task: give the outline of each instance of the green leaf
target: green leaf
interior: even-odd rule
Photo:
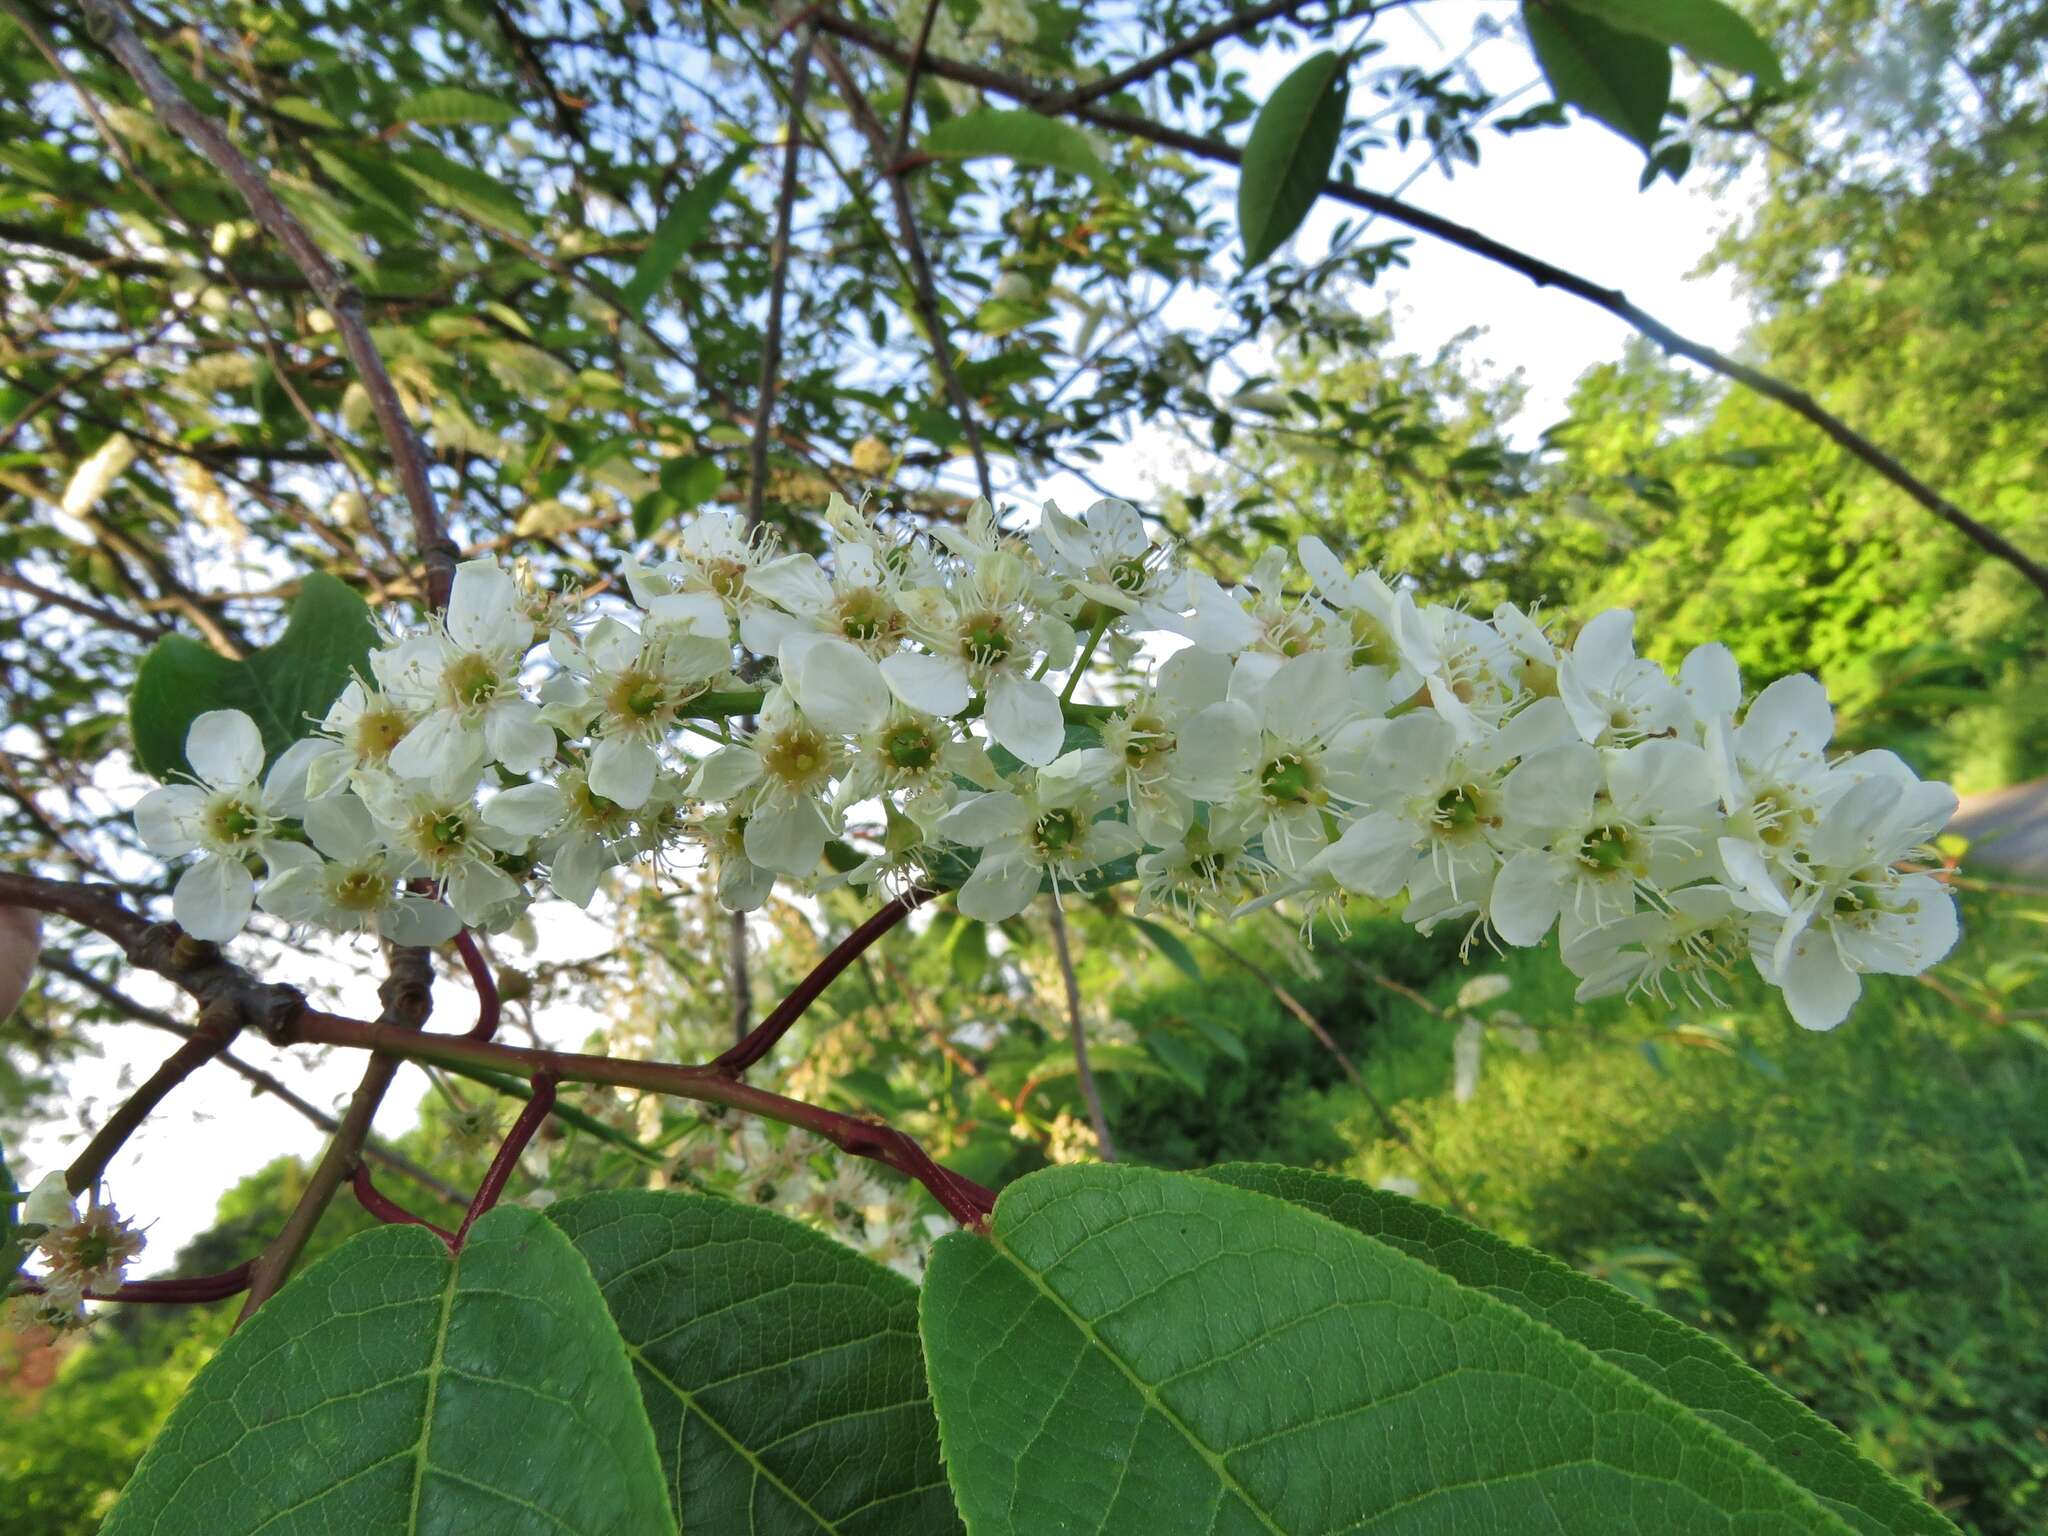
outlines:
[[[1679,47],[1699,63],[1716,65],[1746,74],[1770,86],[1784,82],[1774,50],[1740,13],[1720,0],[1574,0],[1573,9],[1600,19],[1621,30]]]
[[[185,758],[185,737],[193,719],[215,709],[241,709],[258,724],[269,759],[310,733],[356,672],[367,672],[369,655],[380,639],[367,606],[354,590],[335,577],[315,572],[304,577],[285,630],[276,643],[239,661],[229,659],[182,635],[159,640],[142,661],[130,699],[130,719],[137,760],[143,769],[159,779],[190,771]]]
[[[1191,980],[1200,982],[1202,978],[1200,968],[1188,946],[1178,935],[1162,925],[1149,919],[1132,917],[1130,920],[1164,958]]]
[[[473,1227],[459,1257],[423,1227],[388,1225],[354,1237],[267,1302],[202,1370],[145,1456],[104,1529],[104,1536],[330,1536],[337,1531],[396,1533],[524,1531],[620,1536],[675,1532],[656,1451],[625,1354],[589,1272],[563,1235],[536,1212],[500,1206]]]
[[[724,471],[715,460],[704,456],[687,456],[667,461],[659,475],[660,490],[640,498],[633,508],[633,525],[636,537],[646,538],[672,518],[695,510],[716,495],[726,481]]]
[[[963,918],[955,927],[948,947],[949,961],[954,978],[962,987],[974,992],[980,991],[987,974],[989,962],[986,925],[978,921]]]
[[[916,1338],[916,1292],[909,1282],[816,1232],[758,1208],[704,1196],[622,1191],[559,1202],[548,1213],[590,1263],[631,1359],[685,1532],[843,1533],[847,1536],[917,1536],[961,1530],[940,1469],[938,1441]]]
[[[1348,99],[1347,58],[1337,52],[1321,52],[1304,61],[1281,82],[1258,113],[1245,149],[1238,187],[1238,223],[1244,247],[1244,269],[1255,268],[1291,237],[1310,211],[1328,178],[1343,126]]]
[[[752,146],[742,146],[731,151],[717,166],[678,196],[658,224],[621,295],[628,309],[637,315],[678,266],[685,253],[704,235],[714,210],[750,154]]]
[[[17,1238],[17,1202],[26,1196],[26,1191],[16,1189],[5,1160],[4,1148],[0,1148],[0,1292],[4,1292],[7,1284],[20,1268],[24,1257],[24,1246]]]
[[[921,1300],[922,1329],[949,1477],[968,1525],[979,1536],[1067,1533],[1414,1533],[1564,1531],[1584,1536],[1653,1532],[1850,1536],[1850,1528],[1749,1449],[1529,1315],[1386,1245],[1288,1203],[1191,1175],[1100,1164],[1047,1169],[1007,1187],[987,1237],[954,1233],[936,1244]]]
[[[392,120],[430,126],[473,123],[501,126],[511,122],[518,114],[516,108],[507,100],[456,87],[439,87],[414,94],[400,101],[393,110]]]
[[[1657,138],[1670,94],[1672,70],[1668,46],[1636,33],[1623,31],[1585,12],[1546,0],[1523,0],[1522,13],[1535,55],[1555,97],[1608,125],[1649,152]]]
[[[392,155],[392,162],[398,170],[438,202],[487,226],[531,241],[539,228],[516,192],[489,175],[423,146]]]
[[[1954,1536],[1955,1527],[1861,1455],[1846,1436],[1706,1335],[1541,1252],[1518,1246],[1424,1203],[1340,1177],[1271,1165],[1230,1164],[1201,1171],[1203,1176],[1300,1205],[1428,1264],[1453,1280],[1514,1305],[1748,1446],[1866,1536]]]
[[[1026,109],[988,109],[974,110],[934,126],[918,147],[926,155],[950,159],[1006,158],[1020,163],[1062,170],[1104,186],[1110,183],[1110,174],[1084,133],[1070,124]]]
[[[272,100],[270,107],[281,115],[315,127],[338,130],[347,127],[324,107],[306,98],[294,96],[281,96]]]

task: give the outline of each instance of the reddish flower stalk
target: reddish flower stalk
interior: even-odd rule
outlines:
[[[884,905],[829,952],[795,988],[747,1036],[710,1063],[712,1070],[737,1078],[765,1056],[834,979],[913,910],[936,895],[935,891],[915,886]]]
[[[469,1038],[488,1041],[494,1038],[501,1016],[500,996],[491,967],[471,931],[464,927],[457,933],[454,943],[478,995],[479,1006],[477,1023],[469,1033]]]
[[[220,1273],[191,1277],[175,1277],[124,1283],[112,1293],[87,1292],[84,1299],[102,1302],[165,1303],[189,1303],[221,1300],[247,1289],[253,1264],[252,1259]],[[47,1288],[41,1281],[24,1278],[20,1283],[21,1291],[28,1294],[44,1294]]]
[[[553,1074],[542,1072],[532,1078],[532,1096],[514,1123],[488,1169],[455,1236],[453,1246],[459,1248],[474,1223],[497,1203],[521,1155],[549,1114],[556,1098],[557,1080]]]
[[[453,1249],[457,1245],[455,1236],[439,1226],[408,1211],[375,1188],[367,1163],[358,1163],[352,1179],[353,1190],[359,1203],[380,1221],[386,1224],[407,1224],[421,1226],[434,1233]]]

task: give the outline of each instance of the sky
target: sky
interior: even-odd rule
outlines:
[[[1742,209],[1743,190],[1717,195],[1704,178],[1637,191],[1642,152],[1598,124],[1577,121],[1565,129],[1506,137],[1482,129],[1482,162],[1449,178],[1427,171],[1404,198],[1627,294],[1681,332],[1727,350],[1738,343],[1749,313],[1728,278],[1692,276],[1721,229]],[[1631,332],[1606,313],[1446,245],[1418,235],[1409,260],[1360,302],[1390,309],[1397,346],[1429,355],[1470,327],[1482,332],[1464,353],[1468,366],[1492,379],[1520,371],[1528,402],[1512,431],[1525,442],[1563,415],[1572,384],[1587,368],[1617,357]],[[217,1067],[186,1082],[124,1150],[110,1169],[109,1194],[123,1211],[153,1223],[137,1277],[166,1267],[179,1247],[210,1225],[218,1198],[236,1181],[278,1155],[317,1156],[324,1135],[273,1098],[252,1095],[241,1078]],[[98,1030],[103,1056],[81,1061],[70,1073],[71,1099],[97,1122],[175,1045],[169,1036],[130,1025]],[[1462,4],[1392,11],[1379,25],[1389,50],[1374,62],[1438,60],[1462,47],[1473,24],[1511,19],[1512,6]],[[279,1051],[250,1035],[235,1050],[278,1075],[315,1103],[339,1111],[361,1070],[357,1054]],[[1175,485],[1195,466],[1179,441],[1142,429],[1101,467],[1107,484]],[[68,1162],[86,1134],[76,1121],[39,1125],[7,1150],[20,1180]],[[1476,47],[1468,60],[1490,87],[1504,94],[1535,81],[1536,68],[1518,33]],[[607,927],[558,902],[535,911],[548,933],[551,957],[596,953],[612,943]],[[342,1010],[374,1017],[375,956],[366,950],[335,973]],[[413,1124],[428,1086],[418,1070],[404,1070],[376,1124],[393,1136]],[[1233,55],[1260,99],[1300,60],[1298,54]],[[1425,156],[1390,152],[1369,158],[1359,180],[1381,191],[1397,188]],[[562,1009],[539,1023],[546,1043],[575,1046],[596,1022],[585,1012]],[[437,986],[438,1027],[467,1026],[472,1003],[460,981]],[[1325,208],[1314,213],[1296,239],[1307,252],[1324,242],[1339,213]],[[1096,494],[1077,480],[1038,488],[1070,507],[1085,505]],[[183,1016],[178,999],[134,976],[134,994]],[[1543,100],[1540,86],[1516,98],[1514,112]],[[1353,112],[1370,112],[1375,101],[1360,90]]]

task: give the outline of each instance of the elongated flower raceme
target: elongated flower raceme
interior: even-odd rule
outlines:
[[[446,623],[388,642],[306,738],[265,764],[256,728],[230,710],[200,717],[187,750],[200,782],[157,790],[136,812],[145,841],[160,854],[201,856],[179,881],[178,916],[203,937],[231,937],[254,904],[285,921],[418,943],[511,924],[543,889],[583,906],[620,865],[702,871],[731,909],[758,908],[777,887],[955,885],[964,915],[997,923],[1043,892],[1134,882],[1138,910],[1228,914],[1284,902],[1307,922],[1359,902],[1392,903],[1424,931],[1444,922],[1511,946],[1555,943],[1583,998],[1633,990],[1711,998],[1718,980],[1751,965],[1813,1029],[1842,1021],[1868,973],[1916,974],[1946,955],[1958,933],[1947,888],[1912,864],[1953,813],[1955,797],[1887,752],[1836,753],[1826,692],[1809,676],[1778,679],[1748,700],[1731,653],[1708,644],[1672,673],[1636,653],[1633,615],[1607,611],[1570,634],[1507,605],[1488,618],[1420,600],[1399,581],[1349,569],[1318,539],[1266,553],[1234,587],[1182,568],[1129,505],[1109,501],[1011,533],[981,504],[959,525],[931,531],[889,526],[835,498],[824,552],[783,554],[718,513],[679,531],[672,559],[626,567],[630,594],[582,609],[528,590],[489,560],[462,566]]]

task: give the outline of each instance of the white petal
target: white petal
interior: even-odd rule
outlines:
[[[1509,820],[1522,828],[1543,831],[1572,828],[1581,825],[1589,815],[1595,795],[1602,783],[1601,758],[1595,749],[1581,742],[1555,747],[1524,760],[1503,782],[1502,791]]]
[[[790,637],[781,648],[784,682],[806,716],[827,732],[855,736],[880,726],[888,711],[891,693],[875,660],[849,642],[835,637],[808,635]]]
[[[311,786],[313,768],[335,753],[335,743],[319,736],[305,736],[289,744],[272,765],[264,780],[264,797],[277,814],[292,816],[301,815],[315,793]],[[338,781],[323,774],[321,789],[332,790]]]
[[[453,939],[462,926],[458,915],[444,903],[413,895],[401,895],[384,908],[378,919],[378,928],[382,937],[395,944],[411,947],[436,947]]]
[[[146,847],[159,856],[174,857],[191,851],[198,844],[192,832],[196,819],[207,798],[205,792],[194,786],[178,784],[164,786],[147,793],[134,810],[135,825]]]
[[[186,741],[186,757],[197,777],[209,785],[226,788],[238,787],[255,783],[262,771],[264,750],[260,732],[249,716],[237,709],[206,711],[193,720]]]
[[[513,787],[493,796],[484,806],[481,814],[485,824],[525,837],[540,836],[560,823],[565,811],[565,796],[555,784],[539,782]]]
[[[1046,766],[1058,756],[1064,743],[1064,720],[1057,696],[1042,683],[999,676],[990,685],[984,718],[993,739],[1024,762],[1034,766]]]
[[[1017,795],[1006,791],[966,796],[938,819],[933,828],[936,837],[970,846],[981,846],[1021,833],[1029,814],[1026,802]]]
[[[724,604],[714,592],[697,591],[653,597],[643,604],[652,619],[666,628],[673,628],[685,633],[720,640],[730,639],[730,628]]]
[[[1711,641],[1692,650],[1681,665],[1679,685],[1693,712],[1695,719],[1703,722],[1709,718],[1730,716],[1740,707],[1741,693],[1740,671],[1733,654],[1725,644]]]
[[[726,747],[713,752],[699,764],[688,791],[693,798],[717,802],[729,800],[760,780],[763,770],[759,755],[749,747]]]
[[[1778,982],[1794,1020],[1810,1030],[1831,1030],[1843,1021],[1861,993],[1861,980],[1844,962],[1831,938],[1821,929],[1811,929],[1804,933],[1779,968]]]
[[[803,799],[792,804],[759,810],[747,823],[743,840],[747,858],[760,867],[794,877],[810,876],[816,869],[831,831],[815,801]]]
[[[481,733],[467,726],[450,711],[436,710],[421,719],[392,750],[387,760],[390,770],[405,778],[428,782],[456,781],[482,766],[484,743]]]
[[[611,737],[600,740],[590,756],[587,782],[591,791],[628,810],[643,806],[651,793],[659,763],[658,755],[645,743],[628,738]]]
[[[620,671],[632,666],[639,656],[642,648],[642,637],[637,631],[617,619],[607,616],[597,623],[583,642],[583,650],[597,668],[607,671]]]
[[[329,858],[352,863],[369,852],[378,839],[367,807],[352,794],[326,798],[309,805],[302,818],[304,829],[313,846]]]
[[[1169,721],[1181,720],[1227,697],[1232,669],[1230,658],[1189,645],[1176,652],[1159,666],[1155,686],[1160,706]]]
[[[1636,657],[1633,643],[1634,613],[1626,609],[1610,609],[1590,620],[1580,632],[1571,649],[1569,662],[1589,688],[1595,691],[1605,691],[1611,688],[1624,666]]]
[[[1781,916],[1790,916],[1792,910],[1789,902],[1779,887],[1761,850],[1746,840],[1723,836],[1717,843],[1717,850],[1728,877],[1755,908]]]
[[[1040,887],[1040,870],[1020,853],[984,856],[957,894],[957,907],[962,915],[986,923],[1000,923],[1022,912],[1034,897]]]
[[[1223,797],[1254,764],[1259,749],[1259,726],[1250,707],[1227,699],[1199,711],[1178,730],[1173,765],[1174,779],[1198,798],[1213,799]]]
[[[457,567],[445,619],[448,634],[461,648],[477,651],[497,651],[517,647],[523,651],[523,640],[531,637],[531,628],[520,613],[517,588],[510,574],[489,559],[467,561]]]
[[[1606,760],[1609,790],[1615,808],[1626,820],[1684,821],[1690,816],[1695,825],[1705,818],[1699,815],[1716,799],[1706,754],[1697,746],[1671,739],[1654,739],[1608,756]]]
[[[519,886],[501,870],[477,860],[466,860],[457,867],[449,879],[447,894],[448,902],[464,922],[474,925],[484,922],[492,913],[492,909],[512,900],[519,895]]]
[[[550,886],[556,894],[578,906],[587,908],[595,893],[598,881],[613,861],[602,843],[597,838],[584,836],[568,838],[551,858],[549,872]]]
[[[1751,704],[1735,737],[1739,756],[1750,763],[1791,768],[1802,762],[1817,765],[1833,734],[1833,719],[1825,688],[1812,676],[1801,674],[1781,678],[1766,687]]]
[[[555,755],[556,740],[553,730],[541,719],[538,707],[527,700],[509,700],[494,705],[485,716],[484,735],[491,757],[515,773],[530,774]]]
[[[173,892],[173,913],[179,925],[195,938],[216,942],[225,942],[241,931],[253,906],[254,882],[247,869],[238,861],[211,855],[198,861],[182,875]]]
[[[722,865],[719,876],[718,901],[727,912],[748,912],[756,910],[765,903],[774,886],[774,872],[755,865],[743,858],[729,858]]]
[[[1559,914],[1562,891],[1553,855],[1527,850],[1509,859],[1495,880],[1488,907],[1490,921],[1503,940],[1523,948],[1540,942]]]
[[[781,612],[765,604],[748,604],[741,609],[739,630],[742,646],[759,656],[773,656],[778,653],[784,641],[808,628],[806,621]]]
[[[1338,840],[1314,859],[1313,870],[1327,873],[1348,891],[1383,899],[1394,895],[1404,884],[1415,861],[1416,828],[1406,820],[1383,812],[1366,816],[1348,826]]]
[[[748,585],[753,592],[794,611],[813,612],[823,609],[831,603],[833,595],[832,585],[813,556],[802,553],[795,553],[764,563],[749,576]]]
[[[905,652],[885,657],[880,664],[881,673],[890,691],[901,701],[913,709],[944,718],[954,717],[967,707],[971,698],[971,688],[964,665],[957,659]]]

